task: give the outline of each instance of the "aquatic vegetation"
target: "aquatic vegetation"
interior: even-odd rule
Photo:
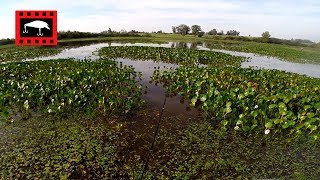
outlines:
[[[80,114],[70,118],[58,120],[53,116],[44,115],[39,117],[33,117],[26,121],[22,121],[5,126],[0,126],[0,177],[4,179],[120,179],[136,179],[140,177],[144,161],[141,152],[149,147],[148,141],[140,141],[145,137],[150,135],[150,131],[143,129],[140,135],[135,134],[129,126],[135,126],[138,130],[140,122],[131,124],[121,123],[116,119],[94,118],[84,118]],[[234,179],[267,178],[306,179],[312,179],[319,176],[318,160],[320,155],[320,141],[314,142],[303,139],[298,142],[287,142],[285,138],[268,136],[260,134],[245,136],[234,132],[223,134],[213,129],[210,123],[201,121],[196,123],[181,122],[181,118],[173,117],[165,117],[164,122],[167,128],[161,128],[161,132],[153,155],[145,179],[188,179],[195,177],[202,179],[222,179],[227,178]],[[150,113],[150,110],[145,110],[150,117],[158,115]],[[174,127],[173,131],[167,127]]]
[[[247,179],[258,178],[312,179],[319,176],[319,141],[314,141],[309,138],[319,139],[320,111],[320,80],[274,70],[237,69],[244,58],[217,53],[176,48],[130,47],[107,47],[99,51],[103,59],[96,61],[78,61],[67,59],[0,64],[0,178],[7,179],[136,179],[140,177],[151,142],[155,124],[160,116],[158,108],[148,107],[135,109],[144,103],[140,95],[144,89],[138,84],[141,76],[133,67],[124,66],[108,59],[124,58],[161,61],[185,65],[173,71],[172,69],[163,72],[156,68],[152,79],[156,84],[163,83],[166,91],[171,95],[179,95],[193,106],[199,108],[206,119],[198,118],[191,118],[187,115],[172,116],[168,112],[163,118],[159,134],[145,175],[146,179]],[[288,141],[287,134],[294,136],[299,136],[298,141]],[[204,63],[208,67],[194,67]]]
[[[52,47],[35,47],[17,46],[9,46],[1,48],[0,49],[0,62],[18,61],[26,59],[30,59],[38,57],[53,55],[58,53],[62,51],[62,48]]]
[[[315,139],[319,139],[320,111],[320,79],[313,78],[309,78],[295,74],[288,73],[275,70],[263,70],[243,69],[227,67],[228,68],[219,68],[201,67],[197,68],[191,67],[180,67],[174,71],[168,70],[161,72],[157,70],[154,72],[153,79],[155,83],[163,83],[165,88],[170,94],[174,95],[178,94],[184,98],[190,100],[190,106],[197,106],[203,111],[207,118],[212,119],[213,124],[224,130],[232,130],[248,132],[257,131],[266,134],[274,134],[280,132],[286,132],[294,135],[307,134],[311,135]]]
[[[32,112],[38,112],[60,114],[66,114],[76,112],[82,112],[89,115],[96,113],[108,115],[121,114],[126,114],[136,107],[143,103],[140,96],[143,89],[137,82],[139,78],[139,74],[135,72],[134,68],[120,65],[113,61],[107,60],[103,60],[94,62],[90,61],[85,61],[63,60],[51,61],[37,61],[29,62],[9,63],[0,65],[0,111],[6,120],[12,120],[13,116],[19,113],[28,114]]]
[[[117,128],[109,128],[104,120],[90,119],[85,119],[82,117],[74,116],[77,118],[65,119],[61,121],[57,121],[53,116],[49,117],[44,116],[32,118],[27,121],[23,121],[15,126],[0,127],[2,134],[0,145],[0,179],[80,179],[86,178],[93,179],[113,179],[112,176],[115,176],[117,169],[118,152],[116,148],[125,142],[118,140],[121,133],[122,127]],[[13,131],[16,133],[9,133]]]
[[[223,134],[213,128],[209,122],[203,122],[199,123],[192,123],[187,129],[173,132],[163,129],[159,138],[159,143],[162,148],[154,154],[154,161],[148,173],[148,179],[155,177],[159,179],[315,179],[320,176],[320,172],[318,160],[320,156],[320,141],[314,142],[307,138],[303,138],[296,142],[287,142],[285,135],[273,137],[262,134],[252,134],[245,136],[243,134],[232,132],[227,134]],[[174,121],[174,119],[169,119],[169,121]]]
[[[160,61],[168,63],[179,64],[191,66],[197,66],[200,64],[212,66],[217,67],[234,66],[238,67],[242,64],[240,63],[245,60],[243,57],[234,56],[223,53],[217,52],[208,51],[200,50],[194,50],[182,48],[170,48],[156,47],[134,46],[117,46],[115,47],[106,47],[102,48],[99,52],[100,56],[104,58],[127,58],[141,60],[151,60]]]
[[[207,41],[205,44],[206,47],[212,49],[223,49],[240,52],[254,53],[267,56],[276,57],[289,61],[304,63],[309,63],[320,64],[320,51],[319,47],[300,47],[284,45],[275,44],[261,43],[249,42],[227,41],[221,41],[213,42]]]

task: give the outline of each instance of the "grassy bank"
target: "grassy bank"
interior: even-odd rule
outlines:
[[[304,47],[273,44],[250,42],[222,41],[212,42],[208,41],[210,42],[206,42],[206,46],[211,49],[211,48],[216,49],[223,49],[240,52],[254,53],[257,54],[272,57],[277,57],[284,60],[301,63],[305,63],[320,64],[320,47]]]
[[[320,63],[320,47],[291,46],[278,44],[266,43],[250,42],[233,40],[229,40],[226,38],[222,38],[218,36],[209,36],[199,37],[191,35],[184,36],[177,34],[153,34],[153,38],[160,39],[168,41],[189,42],[205,42],[207,47],[217,49],[222,49],[241,52],[255,53],[261,55],[277,57],[285,60],[297,62],[316,63]]]
[[[140,37],[109,37],[87,38],[67,39],[59,40],[59,45],[66,45],[72,43],[74,44],[79,43],[89,42],[93,43],[114,41],[133,42],[159,43],[174,42],[204,42],[208,48],[221,49],[229,50],[234,51],[254,53],[261,55],[277,57],[289,61],[307,63],[311,63],[320,64],[320,47],[293,46],[267,43],[250,42],[244,41],[230,40],[221,36],[208,36],[200,37],[189,35],[184,36],[177,34],[151,34],[151,37],[142,36]],[[23,48],[19,47],[23,51],[21,51],[15,47],[12,51],[6,51],[8,48],[12,48],[14,45],[4,45],[0,46],[0,50],[1,54],[8,54],[6,58],[9,59],[13,52],[17,52],[18,56],[24,56],[25,52],[24,51],[28,51],[29,47],[27,50],[23,50]],[[0,57],[0,61],[3,61],[4,57]],[[35,57],[32,55],[28,55],[28,57]],[[20,51],[13,51],[14,50],[18,50]]]

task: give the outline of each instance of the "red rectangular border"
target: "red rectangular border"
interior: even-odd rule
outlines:
[[[15,44],[18,45],[25,45],[36,46],[49,45],[53,46],[57,45],[58,42],[57,37],[58,37],[57,30],[57,11],[55,10],[17,10],[15,13]],[[23,18],[39,18],[37,19],[46,18],[51,18],[52,20],[53,25],[52,30],[52,37],[20,37],[20,19]],[[38,13],[37,17],[36,13]]]

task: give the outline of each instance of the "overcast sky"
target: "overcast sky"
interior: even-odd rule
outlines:
[[[116,30],[124,30],[153,31],[162,30],[166,32],[171,32],[171,26],[183,23],[188,25],[199,24],[205,32],[215,28],[223,31],[234,29],[240,31],[240,35],[260,36],[263,31],[269,31],[272,37],[284,38],[289,39],[293,38],[308,39],[318,42],[320,41],[320,0],[218,0],[0,0],[0,38],[14,38],[15,10],[58,10],[58,30],[72,30],[96,32],[100,32],[109,28]]]

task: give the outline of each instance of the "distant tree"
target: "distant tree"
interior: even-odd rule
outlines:
[[[10,39],[8,38],[6,39],[0,39],[0,45],[14,44],[15,40],[14,39]]]
[[[216,34],[218,35],[224,35],[224,33],[222,29],[221,31]]]
[[[198,37],[202,37],[205,33],[204,31],[200,31],[199,33],[198,31]]]
[[[268,42],[271,36],[269,32],[267,31],[266,31],[262,33],[262,38],[263,42]]]
[[[312,45],[316,44],[316,43],[310,40],[306,39],[291,39],[291,41],[295,43],[308,45]]]
[[[235,30],[230,30],[228,31],[227,31],[226,35],[239,36],[240,32],[239,32]]]
[[[202,31],[201,26],[197,25],[193,25],[191,28],[192,33],[193,35],[197,35]]]
[[[160,34],[163,33],[162,30],[158,30],[160,31],[158,31],[156,32]]]
[[[122,36],[123,37],[130,36],[134,37],[145,36],[150,36],[150,34],[146,34],[142,35],[138,34],[138,31],[133,30],[128,32],[122,31],[123,32],[112,31],[109,33],[111,29],[109,27],[109,30],[106,30],[99,33],[86,32],[72,31],[59,31],[58,34],[58,39],[67,39],[82,38],[101,37],[118,37]]]
[[[176,34],[177,32],[177,27],[173,26],[172,25],[172,30],[173,34]]]
[[[112,31],[110,27],[108,30],[108,33],[112,33]]]
[[[184,24],[182,24],[177,27],[177,31],[179,34],[186,35],[190,32],[190,27]]]
[[[214,30],[210,30],[208,33],[208,35],[217,35],[217,33],[218,33],[216,29],[212,29]]]

